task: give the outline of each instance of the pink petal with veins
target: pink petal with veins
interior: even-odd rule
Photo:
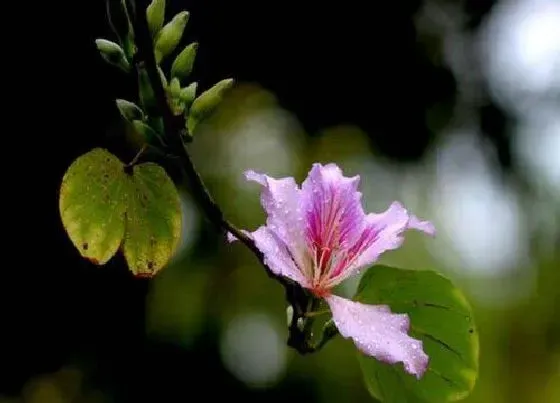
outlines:
[[[406,371],[420,379],[428,368],[429,358],[423,350],[423,342],[407,335],[410,325],[408,316],[404,314],[396,314],[391,312],[389,307],[385,305],[367,305],[332,295],[325,299],[330,307],[333,315],[333,319],[340,333],[343,337],[352,339],[357,348],[365,354],[386,363],[393,364],[402,362]]]

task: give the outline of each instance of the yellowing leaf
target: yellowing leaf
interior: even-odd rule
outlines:
[[[124,166],[119,159],[105,150],[97,148],[76,159],[71,165],[63,177],[59,200],[59,209],[63,225],[68,234],[70,239],[82,256],[97,264],[103,265],[116,253],[122,240],[125,229],[126,189],[128,180],[124,171]]]
[[[163,168],[153,163],[146,163],[135,166],[130,177],[131,182],[126,221],[126,233],[123,247],[126,260],[130,270],[138,277],[152,277],[165,266],[174,253],[179,242],[181,230],[181,209],[179,196],[173,183]]]
[[[182,222],[180,201],[178,193],[172,181],[161,166],[153,163],[145,163],[133,166],[130,170],[116,157],[104,149],[96,148],[76,159],[71,165],[64,176],[61,187],[59,202],[59,208],[63,224],[71,240],[82,256],[99,265],[105,264],[117,251],[122,243],[124,255],[130,270],[138,277],[151,277],[161,270],[168,262],[174,253],[179,242]]]

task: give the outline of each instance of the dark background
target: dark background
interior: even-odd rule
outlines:
[[[63,173],[74,158],[98,145],[126,153],[118,135],[118,115],[113,99],[133,97],[135,84],[100,59],[93,40],[112,37],[105,18],[105,1],[85,1],[31,6],[40,32],[29,31],[33,39],[21,42],[36,50],[32,58],[33,86],[24,96],[31,108],[20,119],[23,143],[34,142],[30,175],[23,174],[26,191],[30,191],[29,223],[15,230],[18,246],[23,242],[28,246],[5,261],[6,304],[2,332],[8,341],[2,342],[0,395],[18,397],[31,379],[57,371],[69,362],[78,365],[88,373],[84,388],[101,389],[115,402],[211,400],[227,393],[228,398],[246,401],[320,401],[304,371],[289,377],[277,386],[267,390],[250,389],[223,368],[217,348],[217,324],[210,318],[193,346],[187,350],[146,337],[144,305],[149,281],[132,278],[119,255],[102,269],[82,260],[64,232],[58,213],[57,194]],[[423,1],[367,2],[351,0],[333,3],[285,0],[281,2],[217,1],[168,1],[168,17],[185,8],[191,13],[185,40],[200,42],[194,77],[203,89],[228,76],[240,82],[254,82],[275,94],[281,106],[296,115],[310,137],[333,125],[350,123],[361,127],[368,135],[370,146],[377,154],[406,165],[421,159],[441,134],[440,129],[453,118],[457,97],[456,77],[443,61],[442,37],[418,32],[414,21]],[[482,101],[475,108],[482,136],[490,140],[496,151],[496,170],[517,176],[517,163],[511,152],[509,128],[515,121],[480,87]],[[474,0],[457,2],[465,31],[475,31],[495,5],[493,1]],[[211,228],[204,230],[197,243],[202,254],[213,252],[217,239]]]

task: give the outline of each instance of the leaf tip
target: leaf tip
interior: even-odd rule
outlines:
[[[95,265],[100,266],[104,264],[105,263],[99,262],[101,261],[93,257],[86,257],[87,261],[88,260]]]
[[[133,273],[133,276],[138,279],[149,279],[154,278],[157,273],[141,272],[136,272],[138,273]]]
[[[146,279],[154,278],[165,266],[166,262],[158,265],[154,261],[148,260],[145,265],[140,265],[135,267],[128,265],[135,278]]]

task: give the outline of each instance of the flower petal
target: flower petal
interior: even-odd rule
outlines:
[[[419,218],[412,214],[409,214],[410,219],[408,225],[408,229],[413,229],[421,231],[431,236],[435,236],[436,232],[435,227],[430,221],[422,221],[418,219]]]
[[[250,181],[255,181],[263,186],[261,194],[261,203],[263,208],[267,214],[267,228],[274,233],[284,244],[288,249],[294,260],[299,267],[304,267],[305,257],[305,250],[303,226],[303,212],[300,201],[300,190],[294,179],[290,177],[277,179],[250,170],[245,173],[246,178]]]
[[[387,251],[399,248],[402,244],[404,240],[404,232],[409,229],[415,229],[426,233],[429,235],[435,235],[435,229],[432,223],[428,221],[420,221],[416,216],[412,214],[399,202],[393,202],[385,212],[377,214],[373,213],[368,214],[365,219],[366,223],[365,227],[360,237],[357,241],[348,251],[348,263],[343,269],[333,273],[333,275],[329,282],[331,286],[336,285],[358,272],[361,268],[369,266],[378,260],[381,254]]]
[[[331,309],[334,323],[343,337],[352,339],[357,348],[365,354],[376,358],[381,361],[391,364],[402,362],[406,371],[420,379],[426,370],[430,359],[423,350],[423,342],[407,335],[410,325],[409,317],[405,314],[393,314],[387,305],[366,305],[333,295],[325,298]]]
[[[315,282],[329,276],[329,272],[335,268],[347,249],[354,243],[364,229],[365,217],[361,203],[361,194],[358,190],[360,176],[345,177],[339,167],[334,164],[321,165],[315,162],[302,186],[302,201],[305,211],[305,236],[307,245],[314,260],[314,274]]]
[[[280,238],[266,226],[262,226],[250,234],[251,238],[254,240],[257,247],[264,255],[264,262],[274,274],[286,277],[300,284],[301,286],[306,287],[309,285],[308,281],[294,261],[293,257],[289,250]]]
[[[345,177],[339,167],[334,164],[323,165],[315,163],[310,171],[308,176],[302,185],[302,202],[305,206],[306,218],[306,237],[309,244],[331,249],[348,247],[353,243],[362,230],[362,224],[365,216],[361,204],[361,193],[357,190],[360,180],[359,176]]]

